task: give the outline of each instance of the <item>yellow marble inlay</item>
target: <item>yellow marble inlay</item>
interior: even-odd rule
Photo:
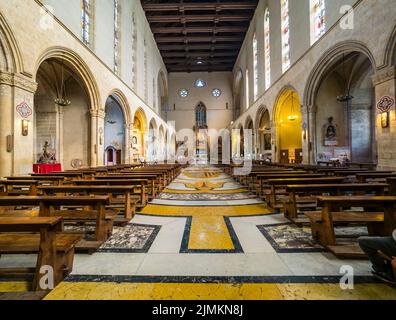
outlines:
[[[206,215],[204,216],[197,216],[193,219],[190,232],[190,237],[188,247],[191,250],[209,249],[216,250],[231,250],[235,249],[228,230],[223,217],[217,216]]]
[[[45,300],[318,300],[357,300],[361,299],[372,300],[385,299],[392,300],[396,300],[396,290],[381,284],[357,284],[353,290],[342,291],[338,284],[223,284],[198,284],[176,283],[94,283],[90,282],[72,283],[63,282],[48,295],[46,296]]]
[[[218,183],[214,183],[209,181],[206,182],[202,181],[198,181],[200,182],[190,183],[185,183],[185,187],[202,191],[209,191],[211,190],[223,188],[225,183],[223,182]]]
[[[151,214],[165,216],[192,216],[192,221],[188,245],[188,249],[193,250],[231,250],[235,249],[234,245],[223,217],[230,217],[252,215],[263,215],[273,213],[267,206],[263,205],[236,206],[198,207],[167,206],[157,205],[148,205],[142,210],[141,214]]]
[[[232,206],[169,206],[149,204],[139,214],[146,214],[162,216],[192,216],[192,217],[205,215],[218,216],[222,216],[235,217],[239,216],[260,215],[266,215],[274,213],[273,210],[269,208],[265,205],[260,204],[254,205]]]
[[[165,193],[178,194],[203,194],[201,193],[210,194],[233,194],[242,193],[246,193],[249,191],[246,189],[240,188],[236,189],[224,190],[179,190],[170,188],[166,188],[163,192]]]
[[[27,282],[1,282],[0,280],[0,293],[15,292],[25,292],[29,291],[30,288],[30,284]]]

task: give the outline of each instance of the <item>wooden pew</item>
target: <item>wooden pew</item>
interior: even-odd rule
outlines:
[[[273,209],[277,209],[281,208],[282,206],[277,207],[277,191],[279,187],[284,189],[288,186],[286,185],[299,184],[305,185],[310,184],[321,184],[342,183],[345,179],[342,177],[307,177],[301,176],[303,177],[289,178],[280,178],[270,179],[265,182],[270,186],[271,191],[266,200]]]
[[[323,208],[321,212],[309,212],[305,215],[310,219],[313,236],[316,239],[324,246],[338,257],[347,258],[359,258],[365,256],[357,244],[353,245],[337,245],[334,229],[334,224],[339,223],[366,223],[370,233],[383,236],[390,236],[396,227],[396,196],[327,196],[325,197],[318,197],[318,205]],[[353,212],[342,210],[342,208],[362,207],[365,211]],[[372,213],[371,209],[377,211]]]
[[[366,183],[368,179],[369,180],[381,180],[386,181],[387,178],[396,177],[396,173],[389,173],[385,172],[385,173],[378,172],[376,173],[359,173],[356,175],[359,183]]]
[[[40,280],[41,276],[40,271],[41,267],[46,266],[52,266],[54,273],[54,286],[58,285],[64,278],[70,274],[72,270],[75,247],[82,237],[78,235],[65,234],[61,233],[63,221],[62,217],[0,217],[0,254],[37,254],[37,262],[35,268],[0,269],[0,274],[34,274],[32,289],[37,292],[45,289],[40,287]]]
[[[2,195],[12,196],[13,195],[37,195],[37,189],[39,184],[39,180],[1,180],[0,183],[3,187],[1,194]]]
[[[379,196],[385,195],[385,190],[388,186],[388,184],[353,184],[347,183],[343,184],[319,184],[297,185],[288,185],[285,192],[289,193],[289,199],[285,199],[283,204],[285,217],[299,225],[310,221],[305,218],[299,218],[298,208],[312,208],[312,206],[307,206],[307,204],[314,204],[313,208],[317,209],[317,196],[321,196],[325,193],[336,196],[339,196],[348,192],[355,195],[361,193],[372,193]]]
[[[139,199],[137,206],[138,208],[142,208],[146,206],[148,202],[148,186],[149,180],[145,179],[99,179],[95,180],[74,180],[72,181],[75,185],[80,186],[130,186],[134,187],[134,191],[131,194],[131,199],[137,199],[133,197],[138,195]]]
[[[118,214],[118,212],[106,210],[106,206],[110,204],[108,196],[77,196],[73,197],[67,196],[21,196],[17,197],[0,197],[0,206],[23,206],[40,207],[39,217],[62,217],[65,223],[80,223],[95,222],[95,234],[93,240],[81,240],[76,246],[76,250],[83,252],[94,252],[111,236],[113,227],[114,220]],[[5,217],[14,217],[18,216],[18,211],[3,212],[0,216]],[[31,216],[28,212],[24,211],[19,216]],[[73,207],[73,210],[65,210],[61,207]]]
[[[35,177],[29,176],[14,176],[12,177],[6,177],[6,179],[11,181],[26,180],[24,181],[31,180],[35,180],[39,181],[39,184],[42,185],[59,185],[63,184],[64,178],[65,177],[59,176],[33,176]]]
[[[135,215],[138,199],[132,199],[130,194],[133,194],[135,187],[131,186],[102,186],[82,185],[78,186],[74,185],[66,185],[68,186],[43,187],[39,187],[39,190],[43,192],[45,196],[46,195],[65,195],[69,194],[86,195],[108,195],[110,199],[110,205],[106,208],[116,209],[120,209],[120,204],[123,209],[124,213],[124,220],[119,219],[115,220],[115,224],[120,225],[124,225],[128,223]],[[121,198],[117,197],[121,194],[123,197]]]
[[[265,174],[258,174],[256,177],[257,184],[256,193],[259,197],[264,197],[266,196],[264,190],[267,189],[271,189],[271,187],[267,182],[268,180],[281,179],[286,179],[307,178],[322,178],[326,177],[322,174],[316,174],[301,172],[303,173],[287,172],[283,173]]]

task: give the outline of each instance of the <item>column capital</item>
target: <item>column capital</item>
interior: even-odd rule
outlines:
[[[372,77],[373,85],[376,86],[387,81],[395,79],[396,75],[396,68],[395,66],[391,66],[377,71]]]
[[[38,85],[32,78],[22,74],[16,74],[2,71],[1,73],[0,71],[0,85],[7,85],[20,88],[29,92],[34,93],[36,92]]]
[[[317,106],[315,105],[305,105],[307,106],[303,106],[302,109],[302,110],[306,110],[308,114],[315,113],[317,112]]]
[[[104,110],[92,110],[91,108],[90,113],[91,117],[96,117],[101,119],[105,119],[105,116],[106,114]]]

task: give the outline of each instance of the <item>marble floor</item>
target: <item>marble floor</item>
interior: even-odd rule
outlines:
[[[45,299],[136,299],[237,300],[241,299],[258,300],[267,299],[276,300],[335,299],[396,299],[396,289],[377,282],[371,276],[369,262],[364,260],[340,260],[312,241],[309,230],[295,227],[281,215],[269,209],[267,205],[221,171],[213,167],[196,166],[188,168],[155,199],[134,218],[131,224],[123,228],[116,228],[112,237],[93,255],[76,255],[72,274],[48,295]],[[19,266],[33,266],[36,256],[11,256],[5,255],[0,258],[0,267]],[[27,290],[26,283],[0,279],[0,292]],[[346,268],[353,273],[353,286],[343,290],[339,284],[343,276],[341,271]],[[365,227],[348,230],[338,230],[339,234],[354,235],[366,234]]]

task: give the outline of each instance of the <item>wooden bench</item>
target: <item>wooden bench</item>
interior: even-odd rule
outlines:
[[[387,173],[376,172],[378,173],[358,173],[356,176],[359,183],[364,183],[368,181],[366,180],[379,180],[386,181],[387,178],[396,177],[396,173],[391,173],[385,172]]]
[[[341,195],[348,192],[356,195],[363,192],[365,196],[368,193],[372,193],[375,195],[385,195],[385,189],[389,186],[386,184],[351,184],[348,183],[344,184],[319,184],[297,185],[288,185],[285,192],[289,193],[289,199],[285,199],[283,204],[285,217],[289,219],[298,225],[308,221],[304,218],[299,218],[299,209],[303,208],[317,208],[317,197],[327,193],[330,195]],[[313,206],[309,205],[313,204]]]
[[[148,186],[149,180],[145,179],[117,179],[107,179],[85,180],[74,180],[72,181],[75,185],[80,186],[126,186],[133,187],[133,192],[131,192],[131,199],[138,199],[137,208],[143,208],[147,205],[148,201],[148,194],[149,190]]]
[[[337,245],[334,228],[334,224],[341,223],[367,223],[370,234],[374,234],[384,236],[390,236],[396,227],[396,197],[392,196],[328,196],[324,197],[318,197],[318,206],[322,207],[322,212],[310,212],[305,214],[311,221],[311,225],[313,236],[324,246],[338,257],[347,258],[361,258],[366,256],[357,244],[347,245]],[[362,207],[364,211],[355,211],[351,212],[341,210],[344,208],[350,208],[352,207]]]
[[[114,222],[119,212],[111,210],[106,210],[106,206],[110,204],[109,196],[77,196],[73,197],[69,196],[20,196],[18,197],[0,197],[0,206],[25,206],[40,207],[39,214],[40,217],[62,217],[65,223],[71,224],[80,223],[94,223],[95,227],[94,235],[92,240],[81,240],[76,246],[76,250],[80,252],[94,252],[111,236]],[[12,210],[10,211],[1,213],[0,216],[5,217],[14,217],[18,216],[27,217],[31,217],[32,212],[28,212],[24,211],[20,213],[18,210]],[[73,208],[66,211],[65,207]],[[78,235],[84,232],[77,232]]]
[[[101,186],[83,185],[77,186],[70,185],[66,186],[46,187],[39,187],[39,190],[43,192],[46,195],[65,195],[69,194],[86,195],[108,195],[110,199],[110,205],[106,208],[121,211],[121,208],[124,213],[124,219],[116,219],[114,224],[123,226],[130,222],[131,218],[132,220],[135,215],[136,211],[136,206],[140,199],[132,199],[131,195],[134,191],[135,188],[132,186]],[[118,197],[121,195],[123,197]]]
[[[341,183],[344,181],[344,177],[309,177],[304,176],[297,178],[282,178],[270,179],[266,181],[266,184],[270,186],[270,194],[266,196],[266,200],[272,208],[277,209],[282,208],[282,204],[277,208],[277,195],[278,189],[286,189],[287,185],[300,184],[300,185],[317,184],[322,184]],[[287,194],[286,191],[282,194]]]
[[[74,252],[76,244],[80,241],[82,237],[78,235],[62,234],[62,218],[58,217],[0,217],[0,254],[37,254],[37,262],[35,268],[0,269],[0,274],[4,275],[21,274],[34,274],[32,290],[37,291],[41,291],[45,289],[40,286],[41,272],[42,266],[52,266],[54,273],[54,286],[58,284],[67,276],[71,273],[73,265]]]
[[[1,194],[2,195],[10,196],[15,195],[37,195],[38,188],[39,182],[38,180],[1,180],[0,183],[3,187]]]
[[[34,176],[36,177],[28,176],[14,176],[12,177],[6,177],[7,180],[13,181],[17,180],[18,182],[19,180],[26,181],[30,180],[39,181],[39,185],[59,185],[63,184],[64,178],[65,177],[59,176]]]

